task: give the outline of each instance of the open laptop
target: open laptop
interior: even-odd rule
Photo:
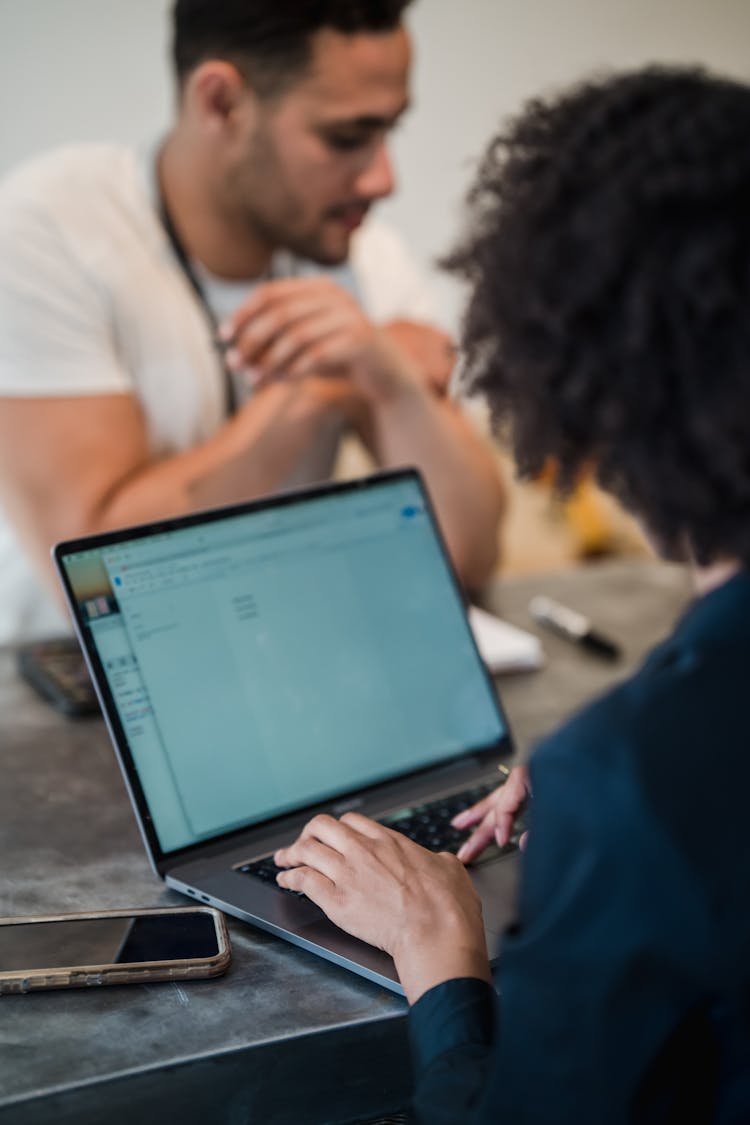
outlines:
[[[422,806],[439,799],[443,818],[503,780],[511,750],[508,727],[468,625],[463,600],[418,473],[405,469],[58,544],[53,552],[152,865],[168,885],[202,902],[209,903],[396,991],[401,991],[391,958],[336,928],[311,901],[278,888],[265,856],[293,839],[312,814],[354,809],[400,827],[423,820],[429,846],[435,811]],[[492,952],[514,912],[517,856],[495,854],[473,868],[472,876],[484,901],[488,948]]]

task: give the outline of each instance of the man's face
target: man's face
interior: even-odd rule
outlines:
[[[300,256],[325,264],[336,264],[346,259],[351,235],[374,202],[392,193],[395,184],[386,143],[388,133],[408,105],[409,39],[403,27],[386,33],[346,35],[324,29],[313,37],[311,62],[307,70],[278,98],[262,101],[248,91],[248,124],[225,176],[222,202],[229,212],[272,248],[283,247]]]

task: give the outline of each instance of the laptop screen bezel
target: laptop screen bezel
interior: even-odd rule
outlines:
[[[415,482],[422,493],[433,530],[459,604],[466,606],[466,601],[421,474],[414,467],[378,472],[358,479],[329,482],[277,493],[261,498],[60,542],[53,547],[52,555],[74,623],[75,631],[84,654],[143,839],[154,869],[162,876],[177,860],[182,861],[202,851],[290,817],[301,818],[325,805],[339,804],[355,793],[359,795],[376,790],[387,781],[402,780],[433,770],[437,764],[444,766],[484,754],[494,758],[511,756],[513,748],[508,722],[491,676],[479,653],[467,619],[466,627],[476,652],[479,669],[486,679],[502,733],[500,739],[491,744],[466,748],[450,758],[442,758],[371,785],[343,790],[260,821],[255,820],[182,847],[163,851],[115,700],[110,690],[106,673],[72,587],[65,563],[67,556],[81,552],[98,550],[199,525],[206,526],[225,519],[241,518],[268,510],[316,500],[333,494],[367,490],[407,481]]]

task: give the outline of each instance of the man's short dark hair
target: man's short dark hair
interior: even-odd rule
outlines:
[[[750,87],[686,68],[650,68],[582,85],[558,99],[534,102],[490,147],[470,197],[472,219],[468,236],[447,262],[474,286],[464,324],[469,388],[487,395],[498,429],[508,425],[520,471],[531,476],[554,457],[562,486],[569,488],[588,467],[643,520],[664,552],[681,558],[688,546],[701,564],[727,557],[750,563]]]
[[[224,59],[237,65],[261,96],[272,97],[283,91],[309,62],[312,36],[323,29],[331,29],[346,34],[388,32],[398,27],[405,9],[412,0],[176,0],[173,12],[173,58],[180,85],[198,64],[212,58]]]

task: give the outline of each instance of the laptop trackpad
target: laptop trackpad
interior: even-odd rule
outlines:
[[[488,957],[496,957],[503,932],[516,920],[516,902],[519,867],[517,855],[496,860],[470,869],[473,882],[482,899]],[[327,949],[342,958],[356,961],[375,971],[397,980],[391,958],[378,949],[347,934],[325,918],[317,907],[313,907],[318,917],[305,925],[301,916],[296,931],[303,939]],[[314,906],[310,902],[289,903],[289,907]]]
[[[393,959],[383,951],[348,934],[323,917],[319,921],[300,927],[297,931],[299,937],[322,950],[327,950],[331,960],[340,963],[349,963],[355,966],[362,966],[371,972],[382,976],[394,982],[398,980]]]
[[[299,938],[315,947],[320,951],[327,951],[324,955],[335,962],[347,964],[351,966],[361,966],[373,973],[397,983],[398,978],[393,961],[390,956],[377,948],[349,935],[325,919],[320,920],[300,927],[296,931]],[[492,962],[497,956],[501,937],[500,933],[485,927],[485,935],[488,957]]]
[[[489,940],[490,932],[498,937],[517,919],[517,899],[519,868],[518,855],[498,859],[492,862],[469,869],[474,885],[482,900],[484,921]]]

